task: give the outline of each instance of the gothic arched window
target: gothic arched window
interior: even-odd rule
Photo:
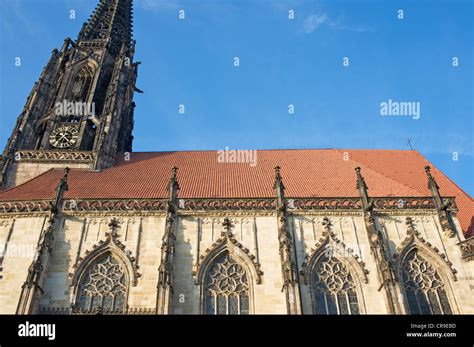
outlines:
[[[208,271],[205,276],[204,286],[205,284],[205,314],[249,314],[249,280],[248,275],[244,268],[230,257],[227,252],[211,264]]]
[[[313,298],[314,314],[358,314],[360,313],[355,281],[347,267],[334,256],[329,257],[324,254],[319,257],[313,269],[311,285]]]
[[[92,82],[93,77],[94,73],[94,69],[89,65],[85,65],[80,71],[77,75],[72,86],[71,97],[72,101],[77,101],[86,102]]]
[[[99,307],[105,310],[123,310],[126,306],[126,297],[128,282],[124,267],[109,253],[93,263],[87,268],[79,286],[78,303],[79,308],[85,310],[92,310]]]
[[[413,251],[406,257],[403,265],[402,280],[403,285],[407,301],[407,308],[411,314],[452,314],[452,310],[448,299],[444,284],[436,269],[423,258],[417,251]]]

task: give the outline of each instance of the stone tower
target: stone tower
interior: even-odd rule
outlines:
[[[100,0],[93,14],[83,26],[76,41],[66,38],[60,51],[54,49],[48,62],[34,86],[8,140],[0,162],[0,188],[5,189],[22,183],[54,167],[67,167],[99,170],[114,165],[117,153],[131,151],[133,138],[134,110],[133,93],[138,90],[135,86],[139,62],[133,62],[135,43],[132,39],[132,0]]]

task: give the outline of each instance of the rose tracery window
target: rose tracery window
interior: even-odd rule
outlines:
[[[452,314],[452,312],[446,292],[445,287],[437,271],[415,250],[405,259],[402,276],[408,309],[411,314]]]
[[[312,287],[314,310],[314,314],[360,314],[357,295],[355,289],[355,283],[351,274],[345,265],[333,256],[329,257],[322,255],[318,260],[312,272]]]
[[[219,258],[211,265],[209,270],[206,275],[205,282],[205,310],[206,314],[249,314],[249,286],[248,277],[245,269],[226,254]]]
[[[79,308],[87,310],[92,310],[99,307],[105,310],[121,310],[125,308],[125,299],[127,288],[127,282],[124,269],[121,264],[114,259],[111,255],[107,255],[90,266],[84,276],[79,288]]]

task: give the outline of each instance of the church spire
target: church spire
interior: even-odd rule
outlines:
[[[126,48],[130,48],[132,44],[133,18],[133,7],[132,0],[101,0],[95,10],[86,23],[84,23],[78,37],[77,42],[80,46],[103,45],[109,43],[111,47],[120,48],[124,43]]]
[[[114,165],[120,152],[130,152],[132,148],[135,103],[133,97],[135,91],[142,92],[135,86],[140,62],[134,62],[135,43],[132,39],[132,0],[98,0],[99,2],[94,12],[83,26],[75,43],[67,37],[60,50],[55,49],[39,80],[35,85],[19,118],[0,160],[0,189],[8,188],[22,183],[53,167],[64,167],[100,170]]]

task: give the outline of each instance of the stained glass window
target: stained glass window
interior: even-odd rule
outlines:
[[[357,295],[355,289],[355,283],[353,278],[347,267],[335,257],[328,257],[322,254],[317,261],[313,269],[312,278],[312,287],[314,310],[314,314],[360,314]]]
[[[125,298],[127,287],[127,282],[124,269],[121,264],[114,259],[111,255],[107,255],[90,266],[87,270],[80,285],[79,301],[78,303],[80,308],[86,310],[92,310],[100,307],[104,310],[124,310],[126,305]]]
[[[236,262],[226,253],[211,264],[205,279],[205,310],[206,314],[249,314],[249,287],[248,276],[244,268]]]
[[[417,251],[412,251],[405,260],[403,268],[403,284],[406,296],[408,309],[411,314],[453,314],[446,293],[445,287],[438,273]]]

